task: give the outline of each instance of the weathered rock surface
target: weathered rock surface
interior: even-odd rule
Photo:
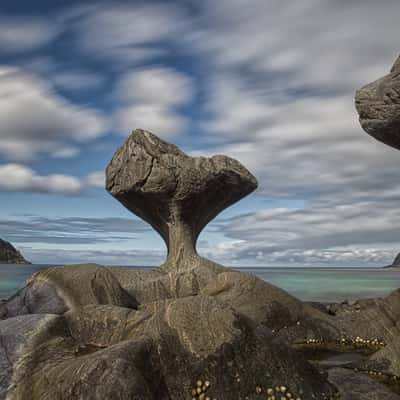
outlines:
[[[396,384],[399,391],[400,371],[400,326],[399,322],[400,312],[400,290],[396,290],[391,295],[384,299],[377,299],[359,304],[357,310],[362,317],[355,317],[356,324],[366,334],[379,334],[382,338],[380,350],[371,355],[367,361],[360,364],[360,368],[374,376],[392,384]],[[366,132],[378,140],[400,150],[400,56],[393,66],[389,74],[361,88],[356,94],[356,107],[360,117],[360,124]],[[399,268],[400,262],[400,253],[391,265],[385,268]]]
[[[339,388],[340,399],[345,400],[400,400],[400,396],[394,393],[385,386],[372,379],[365,374],[356,372],[342,368],[334,368],[329,371],[329,380]]]
[[[87,304],[109,304],[135,308],[138,304],[135,298],[128,294],[121,286],[113,274],[107,269],[95,264],[86,264],[82,266],[78,265],[74,266],[51,268],[37,273],[32,276],[25,287],[18,292],[6,302],[0,305],[0,318],[10,317],[26,314],[62,314],[70,309]]]
[[[29,261],[25,260],[24,258],[18,250],[10,243],[1,239],[0,240],[0,264],[29,264]]]
[[[393,66],[389,74],[365,86],[356,92],[356,107],[359,114],[361,125],[365,131],[376,139],[390,146],[400,149],[400,56]]]
[[[49,331],[57,318],[57,316],[41,314],[43,315],[29,315],[6,319],[0,322],[0,399],[6,398],[7,389],[11,382],[11,378],[19,358],[24,354],[23,349],[32,337],[39,336],[41,332],[45,332]]]
[[[92,264],[52,268],[35,274],[18,293],[0,306],[0,390],[0,399],[15,400],[72,400],[76,399],[139,400],[211,399],[231,400],[268,398],[270,390],[279,398],[310,400],[326,400],[336,398],[338,388],[343,394],[343,399],[393,399],[397,397],[367,397],[349,388],[346,379],[330,375],[309,363],[296,346],[332,343],[339,343],[344,332],[355,336],[367,332],[367,320],[378,316],[378,309],[383,308],[387,314],[383,323],[377,321],[376,330],[386,328],[398,316],[397,295],[377,303],[373,313],[366,311],[363,318],[353,318],[353,314],[344,309],[329,313],[323,308],[305,304],[282,290],[251,275],[225,268],[198,255],[195,246],[200,230],[220,211],[256,188],[255,178],[238,162],[223,156],[192,158],[148,132],[139,130],[134,132],[123,147],[117,151],[107,170],[107,188],[117,199],[152,225],[162,236],[168,246],[168,259],[159,269],[139,270],[104,267]],[[13,331],[21,333],[10,340]],[[380,388],[375,392],[386,394]]]
[[[106,189],[127,208],[151,224],[163,238],[168,248],[168,258],[165,265],[175,269],[192,268],[194,263],[202,263],[195,249],[197,239],[204,226],[223,210],[256,189],[257,182],[254,176],[236,160],[222,155],[217,155],[210,158],[200,157],[190,157],[173,145],[163,141],[148,131],[138,129],[131,134],[124,146],[117,150],[106,171]]]

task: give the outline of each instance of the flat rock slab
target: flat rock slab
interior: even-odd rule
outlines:
[[[7,390],[11,382],[13,371],[16,367],[17,362],[27,349],[29,343],[33,338],[41,335],[48,330],[55,324],[59,317],[54,315],[27,315],[15,317],[0,321],[0,399],[5,398]]]
[[[400,400],[400,396],[392,392],[388,388],[367,376],[366,374],[354,372],[354,371],[342,368],[334,368],[329,371],[329,379],[339,390],[341,400]]]

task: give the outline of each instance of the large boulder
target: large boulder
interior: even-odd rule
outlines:
[[[128,294],[121,286],[116,278],[107,268],[94,264],[84,264],[72,266],[51,268],[35,273],[29,280],[26,285],[6,302],[0,305],[0,318],[12,317],[17,315],[32,314],[62,314],[70,309],[87,304],[109,304],[135,308],[138,304],[135,298]]]
[[[107,305],[91,305],[68,311],[63,318],[64,329],[54,329],[45,336],[39,334],[26,346],[9,383],[8,398],[12,399],[148,399],[155,400],[203,398],[207,396],[223,400],[238,399],[257,399],[261,393],[266,396],[268,388],[284,387],[294,398],[301,397],[305,399],[325,399],[333,396],[334,390],[324,376],[302,358],[272,336],[268,330],[239,315],[230,307],[206,296],[194,296],[188,298],[154,302],[134,310]]]
[[[399,57],[388,74],[365,86],[356,92],[355,102],[362,128],[369,134],[376,139],[390,146],[400,149],[400,57]]]

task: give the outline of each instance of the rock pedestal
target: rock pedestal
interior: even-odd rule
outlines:
[[[254,176],[236,160],[222,155],[217,155],[210,158],[200,157],[190,157],[173,145],[166,142],[149,132],[138,129],[131,134],[124,146],[117,150],[106,171],[106,189],[127,208],[152,225],[162,237],[168,247],[168,257],[165,265],[178,269],[191,266],[197,256],[196,241],[203,228],[221,211],[256,189],[257,182]]]
[[[53,268],[36,273],[19,292],[0,306],[0,399],[15,400],[177,400],[210,399],[227,400],[284,399],[323,400],[336,399],[337,391],[325,372],[319,370],[292,346],[313,343],[338,342],[343,331],[351,330],[348,314],[337,318],[303,303],[282,290],[252,275],[229,269],[198,256],[195,243],[201,231],[218,213],[257,188],[256,179],[237,161],[221,155],[209,158],[188,156],[176,147],[143,130],[136,130],[115,154],[107,169],[107,190],[126,207],[152,225],[163,238],[168,248],[168,257],[162,266],[153,270],[136,270],[88,264]],[[18,330],[27,330],[24,334],[14,335]],[[358,325],[365,327],[364,318]]]

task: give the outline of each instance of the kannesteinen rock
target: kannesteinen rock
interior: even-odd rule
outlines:
[[[303,350],[345,349],[351,351],[361,345],[355,336],[363,338],[368,349],[381,349],[398,335],[398,327],[392,323],[400,318],[400,291],[388,298],[353,305],[317,306],[305,304],[282,290],[252,275],[229,269],[199,256],[195,246],[200,230],[218,213],[256,188],[256,180],[240,163],[227,157],[193,158],[148,132],[136,130],[116,153],[107,169],[107,189],[129,209],[147,221],[160,233],[168,246],[168,258],[159,269],[136,270],[87,264],[47,269],[32,276],[24,288],[0,306],[0,399],[15,400],[147,400],[216,399],[221,400],[286,399],[319,400],[336,399],[339,391],[342,400],[399,400],[398,396],[361,373],[353,376],[348,370],[339,368],[327,373],[308,362]],[[396,371],[396,365],[388,363],[387,372]],[[350,381],[363,387],[353,387]]]
[[[373,82],[368,84],[357,91],[355,101],[356,107],[359,114],[359,119],[362,127],[365,131],[376,139],[390,146],[400,149],[400,56],[394,64],[389,74]]]
[[[254,176],[236,160],[222,155],[217,155],[210,158],[200,157],[193,158],[185,154],[174,145],[165,142],[149,132],[137,129],[116,153],[107,168],[106,175],[106,189],[127,208],[151,224],[163,238],[168,248],[168,258],[165,265],[174,269],[190,268],[201,262],[195,248],[197,238],[205,225],[224,209],[256,189],[257,182]]]
[[[0,239],[0,264],[28,264],[30,263],[26,260],[24,258],[18,250],[10,243],[4,240]]]

